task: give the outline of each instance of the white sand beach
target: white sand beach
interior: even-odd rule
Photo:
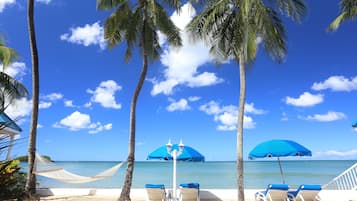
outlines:
[[[120,189],[95,189],[85,188],[81,189],[77,188],[53,188],[49,189],[38,189],[38,192],[41,196],[40,200],[67,201],[115,201],[119,197],[120,193]],[[200,199],[203,201],[233,201],[237,200],[237,190],[231,189],[200,189]],[[353,190],[322,190],[319,194],[322,201],[357,201],[357,191]],[[131,199],[134,201],[146,201],[146,189],[131,189]],[[245,189],[245,195],[246,201],[254,201],[254,196],[256,192],[263,189]]]

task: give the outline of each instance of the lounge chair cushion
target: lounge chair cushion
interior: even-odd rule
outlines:
[[[145,188],[157,188],[164,189],[165,188],[164,184],[145,184]]]
[[[273,201],[277,199],[278,200],[287,200],[287,194],[289,187],[288,185],[284,184],[269,184],[266,188],[266,190],[264,191],[257,192],[255,195],[255,200],[262,200],[266,201],[268,200]]]
[[[322,190],[321,185],[315,185],[301,184],[296,191],[290,191],[288,192],[288,196],[293,200],[304,200],[308,201],[313,200],[319,200],[318,193]]]
[[[163,184],[145,184],[145,186],[147,193],[147,201],[162,201],[166,200],[166,196],[165,187]]]
[[[199,183],[184,183],[179,185],[181,186],[179,187],[186,188],[195,188],[199,189]]]

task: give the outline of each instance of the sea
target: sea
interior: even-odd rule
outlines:
[[[207,162],[177,162],[177,184],[189,182],[195,182],[199,183],[201,189],[232,189],[237,188],[236,166],[236,162],[232,161],[222,161],[216,162],[211,161]],[[324,185],[357,162],[357,160],[284,160],[280,162],[283,170],[284,181],[292,188],[295,188],[301,184],[319,184]],[[144,161],[142,162],[135,162],[132,188],[144,188],[145,184],[164,184],[168,188],[172,188],[173,176],[173,163],[169,161]],[[266,161],[244,161],[244,184],[246,189],[260,189],[264,188],[271,183],[281,183],[283,182],[278,163],[275,159]],[[37,177],[39,187],[50,188],[121,188],[125,177],[126,165],[123,165],[113,177],[89,183],[79,184],[72,184],[60,182],[55,180],[40,176]],[[54,163],[73,173],[86,176],[93,176],[117,164],[119,162],[76,162],[63,161]],[[25,172],[27,168],[27,163],[20,163]]]

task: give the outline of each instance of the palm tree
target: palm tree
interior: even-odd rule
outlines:
[[[4,72],[7,67],[16,59],[18,58],[18,55],[15,50],[11,48],[6,46],[5,41],[1,36],[0,39],[0,63],[3,67],[1,72],[0,73],[0,111],[3,112],[6,108],[9,105],[5,105],[6,103],[10,104],[14,99],[21,97],[26,97],[28,94],[27,90],[24,85],[23,85],[18,81],[14,78]]]
[[[255,0],[209,0],[202,12],[191,21],[187,27],[193,39],[202,39],[208,42],[211,47],[210,52],[218,58],[218,62],[227,59],[234,59],[239,64],[240,84],[239,106],[238,111],[237,134],[237,171],[238,201],[244,201],[243,154],[243,128],[246,82],[246,74],[245,69],[254,62],[259,44],[261,43],[264,49],[272,59],[278,62],[282,62],[287,52],[285,29],[278,13],[274,8],[278,8],[282,12],[299,22],[306,11],[306,8],[303,0],[277,0],[273,1]]]
[[[329,31],[333,31],[338,29],[341,23],[347,20],[354,20],[357,16],[357,0],[341,0],[340,3],[340,13],[338,17],[329,25],[328,30]]]
[[[132,177],[134,169],[135,151],[136,108],[137,101],[147,73],[148,65],[148,60],[154,60],[158,59],[161,51],[157,31],[159,31],[165,35],[169,43],[174,46],[181,46],[181,40],[178,28],[173,23],[160,3],[156,0],[138,0],[133,5],[133,1],[127,0],[97,0],[97,9],[102,10],[108,10],[115,9],[115,11],[106,19],[104,29],[104,36],[110,48],[112,48],[124,41],[126,41],[126,49],[125,58],[127,62],[131,58],[133,50],[136,46],[139,47],[142,57],[142,68],[139,79],[131,103],[129,140],[129,144],[126,173],[124,183],[119,200],[123,201],[130,200],[130,191],[132,183]],[[178,10],[180,5],[179,0],[165,0],[164,2],[169,6]]]
[[[36,146],[37,129],[38,119],[39,90],[39,66],[37,45],[36,40],[34,20],[34,0],[29,0],[28,3],[27,15],[28,21],[28,28],[30,45],[32,62],[32,109],[30,129],[28,148],[28,171],[27,180],[25,188],[26,194],[30,197],[35,194],[36,188],[36,177],[34,173],[33,175],[34,170],[34,166]]]

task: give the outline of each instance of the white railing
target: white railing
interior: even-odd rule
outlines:
[[[356,190],[357,188],[357,163],[356,163],[348,169],[346,170],[338,176],[336,177],[328,183],[323,186],[324,189],[344,190]]]

